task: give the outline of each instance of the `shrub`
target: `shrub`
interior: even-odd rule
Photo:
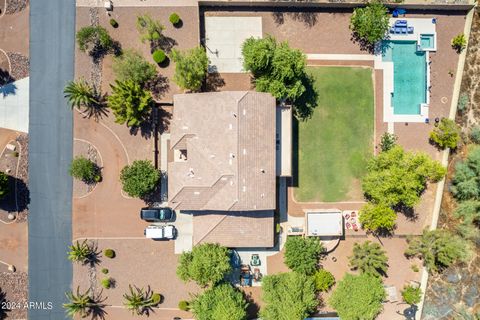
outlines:
[[[102,268],[101,271],[103,274],[108,274],[109,272],[110,271],[106,268]]]
[[[475,143],[476,144],[480,144],[480,125],[475,125],[477,126],[472,127],[470,131],[470,137],[471,141]]]
[[[169,20],[173,25],[177,25],[180,21],[181,20],[178,14],[177,13],[173,13],[169,16]]]
[[[154,61],[158,64],[159,64],[165,61],[166,57],[166,55],[164,51],[159,49],[157,50],[155,50],[152,56]]]
[[[463,33],[461,34],[459,34],[452,39],[451,44],[452,48],[458,53],[462,52],[465,48],[467,44],[466,38],[465,37]]]
[[[137,29],[141,35],[141,42],[149,41],[150,42],[160,40],[162,32],[165,28],[159,21],[152,18],[147,14],[137,16]]]
[[[4,198],[8,193],[9,191],[9,180],[8,175],[3,172],[0,171],[0,199]]]
[[[111,20],[109,21],[111,26],[114,28],[118,28],[119,24],[118,23],[115,19],[111,18],[113,19],[109,19]]]
[[[112,68],[116,77],[116,79],[122,82],[130,80],[144,87],[146,83],[156,77],[157,73],[155,65],[150,63],[146,61],[140,53],[134,50],[125,50],[122,55],[114,58],[113,61]]]
[[[387,272],[388,268],[388,258],[385,251],[381,247],[378,243],[373,243],[368,240],[362,243],[354,243],[353,252],[353,256],[349,257],[349,262],[351,269],[358,270],[362,273],[377,277],[385,276]]]
[[[196,47],[186,52],[180,52],[176,50],[172,50],[171,57],[176,64],[175,67],[175,73],[173,79],[180,88],[193,91],[197,91],[201,88],[206,76],[209,61],[204,48],[200,47]]]
[[[456,148],[460,140],[460,133],[459,129],[457,125],[453,120],[446,118],[442,118],[439,124],[430,134],[430,140],[440,148],[442,149],[449,148],[453,149]]]
[[[183,300],[179,302],[178,307],[180,310],[185,311],[189,311],[190,308],[189,303],[188,301]]]
[[[137,197],[141,198],[146,196],[152,192],[156,187],[160,179],[160,175],[159,171],[155,168],[151,162],[147,160],[135,160],[131,165],[127,165],[121,170],[120,177],[123,186],[123,190],[131,197]]]
[[[366,7],[362,8],[356,8],[353,13],[350,20],[350,28],[358,39],[371,45],[375,44],[377,41],[382,40],[389,28],[389,20],[388,9],[383,5],[381,1],[375,1],[375,0],[368,3]]]
[[[420,271],[419,267],[415,264],[413,264],[412,263],[411,268],[413,272],[418,272]]]
[[[459,162],[455,165],[455,171],[450,189],[455,198],[459,200],[463,200],[480,199],[480,181],[478,178],[480,175],[480,147],[475,147],[469,151],[466,160]]]
[[[112,280],[109,278],[105,278],[101,280],[101,284],[103,288],[108,289],[112,286]]]
[[[321,254],[324,250],[321,243],[318,238],[314,237],[288,236],[285,245],[285,255],[284,259],[287,266],[294,271],[310,275],[314,273],[317,268]]]
[[[403,300],[408,304],[412,305],[417,304],[421,301],[422,291],[419,287],[414,287],[410,285],[406,285],[408,286],[405,286],[401,293],[402,295]]]
[[[364,230],[376,233],[392,232],[394,228],[396,223],[396,218],[397,216],[393,209],[387,206],[380,204],[374,204],[368,203],[362,207],[359,213],[359,220]]]
[[[455,217],[461,220],[461,223],[457,226],[457,231],[462,237],[466,239],[470,239],[476,242],[480,237],[480,201],[471,200],[467,200],[460,203],[454,212]]]
[[[396,135],[391,133],[385,132],[381,137],[380,147],[381,147],[382,152],[388,151],[389,150],[395,146],[398,138],[397,137]]]
[[[315,273],[314,277],[315,281],[315,286],[317,291],[324,292],[328,291],[335,283],[335,279],[333,275],[328,271],[324,269],[320,269]]]
[[[106,52],[112,49],[114,45],[114,41],[113,40],[106,29],[100,26],[87,26],[81,28],[76,34],[76,39],[80,50],[84,52],[92,53],[97,52]]]
[[[163,298],[161,294],[157,293],[153,293],[151,297],[151,302],[153,306],[154,304],[154,306],[159,304],[162,300],[162,298]]]
[[[467,93],[465,92],[464,92],[460,94],[457,106],[457,109],[462,112],[466,109],[469,103],[469,97]]]
[[[86,183],[91,183],[96,182],[100,174],[98,168],[95,163],[88,159],[83,156],[77,156],[72,160],[69,171],[70,175],[76,179],[80,180]]]
[[[105,257],[112,259],[115,258],[116,255],[114,250],[112,249],[105,249],[104,252]]]

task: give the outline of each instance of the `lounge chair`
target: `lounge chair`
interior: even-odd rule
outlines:
[[[414,27],[410,26],[409,27],[408,25],[407,30],[409,34],[413,34],[414,30]]]
[[[390,33],[395,33],[395,28],[393,27],[392,26],[389,30]]]
[[[402,27],[401,30],[402,35],[403,34],[407,34],[407,27]]]

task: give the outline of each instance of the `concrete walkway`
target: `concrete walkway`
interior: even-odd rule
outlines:
[[[0,87],[0,127],[21,132],[28,133],[29,119],[29,79],[28,77]]]
[[[112,0],[113,5],[114,9],[116,7],[164,7],[193,6],[198,6],[198,0]],[[77,0],[76,5],[78,7],[104,7],[104,0]]]

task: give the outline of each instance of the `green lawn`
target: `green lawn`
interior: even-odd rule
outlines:
[[[359,179],[364,174],[366,161],[373,153],[374,113],[374,95],[371,69],[365,68],[337,67],[309,67],[308,71],[315,79],[314,85],[318,94],[317,105],[311,118],[298,122],[298,129],[294,133],[298,132],[298,141],[294,146],[298,153],[294,160],[294,165],[298,166],[298,173],[296,177],[295,199],[300,202],[330,202],[354,200],[361,200],[361,195]]]

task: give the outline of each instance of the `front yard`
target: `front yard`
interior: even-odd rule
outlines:
[[[368,68],[334,67],[309,67],[308,71],[315,80],[314,86],[318,94],[317,106],[311,118],[298,122],[298,130],[293,131],[298,135],[294,139],[297,143],[294,149],[298,154],[296,163],[298,167],[297,184],[295,190],[295,199],[300,202],[332,202],[358,200],[362,200],[359,180],[365,172],[365,165],[368,158],[372,155],[373,149],[374,117],[374,103],[372,71]]]

